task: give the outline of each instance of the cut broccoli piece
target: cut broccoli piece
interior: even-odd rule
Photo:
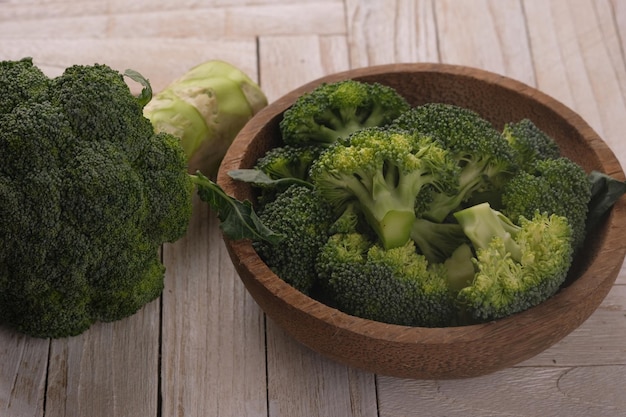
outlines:
[[[468,242],[461,226],[457,223],[436,223],[423,218],[417,218],[411,230],[410,235],[411,239],[415,242],[419,250],[426,258],[431,263],[439,263],[444,261],[451,256],[456,249],[461,245]]]
[[[503,136],[511,146],[515,162],[518,167],[525,170],[531,168],[537,160],[554,159],[561,157],[559,146],[553,139],[540,129],[529,119],[523,119],[516,123],[510,123],[506,124],[503,130]]]
[[[411,326],[436,327],[450,325],[456,317],[456,309],[453,295],[449,289],[445,277],[431,271],[425,258],[417,253],[413,242],[409,241],[402,246],[387,250],[372,242],[364,235],[357,233],[332,235],[322,249],[317,263],[323,287],[334,304],[345,313],[364,318],[387,323]]]
[[[369,83],[352,80],[343,80],[338,82],[322,84],[310,92],[302,95],[283,113],[283,118],[280,122],[280,129],[283,141],[289,145],[317,144],[328,145],[335,142],[338,138],[347,137],[350,133],[365,127],[384,126],[390,123],[403,112],[409,109],[409,104],[395,89],[378,83]]]
[[[296,146],[286,145],[270,149],[266,154],[257,160],[255,168],[260,170],[267,174],[271,179],[288,178],[296,178],[309,181],[309,171],[314,161],[318,158],[324,147],[317,145],[310,145]]]
[[[537,212],[529,219],[521,216],[517,225],[501,213],[491,208],[487,202],[456,212],[455,215],[471,242],[476,253],[474,260],[477,271],[472,283],[458,292],[458,301],[466,313],[478,321],[494,320],[512,315],[537,305],[555,294],[565,279],[572,262],[571,228],[567,219],[562,216]]]
[[[531,219],[536,211],[563,216],[567,218],[572,228],[572,244],[575,250],[581,247],[584,242],[586,234],[585,227],[591,193],[591,185],[586,173],[578,164],[564,157],[536,161],[527,171],[521,171],[507,182],[502,189],[502,206],[501,211],[509,218],[516,219],[522,216]]]
[[[261,257],[272,270],[282,279],[303,293],[308,293],[316,283],[317,275],[315,269],[315,260],[320,248],[326,241],[328,234],[328,230],[334,219],[330,206],[314,192],[310,188],[298,185],[292,185],[277,196],[275,200],[264,205],[259,211],[259,218],[265,226],[284,237],[279,243],[273,243],[266,241],[255,241],[254,246]]]
[[[439,190],[433,197],[431,202],[425,210],[423,204],[418,204],[418,209],[422,209],[421,216],[440,223],[472,197],[474,193],[485,192],[499,187],[515,170],[509,144],[495,128],[488,121],[472,110],[455,105],[440,103],[430,103],[415,107],[399,116],[392,124],[392,126],[431,136],[444,148],[448,150],[450,155],[456,162],[460,169],[458,177],[458,186],[452,193]]]
[[[311,168],[311,177],[315,186],[323,197],[330,202],[337,212],[342,212],[349,204],[354,203],[378,236],[383,247],[388,249],[405,245],[409,238],[411,229],[416,218],[415,211],[415,201],[423,187],[430,185],[442,190],[450,190],[454,185],[458,166],[449,158],[447,152],[426,136],[405,131],[380,128],[366,128],[355,132],[346,140],[337,142],[322,154]]]

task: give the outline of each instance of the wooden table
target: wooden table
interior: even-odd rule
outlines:
[[[626,272],[624,268],[604,303],[582,326],[552,348],[518,366],[476,379],[439,381],[398,379],[370,374],[337,364],[297,344],[265,317],[242,286],[225,251],[214,215],[196,200],[193,219],[186,237],[163,248],[163,259],[167,269],[164,295],[130,318],[115,323],[98,324],[80,336],[59,340],[33,339],[0,327],[0,416],[162,417],[237,416],[307,417],[486,416],[626,416]],[[626,167],[626,0],[255,0],[0,0],[0,60],[29,56],[52,77],[73,63],[105,63],[120,70],[132,67],[149,77],[156,91],[194,65],[209,59],[227,60],[258,80],[270,101],[304,83],[328,73],[370,65],[398,62],[439,62],[470,65],[497,72],[533,85],[574,109],[596,129]]]

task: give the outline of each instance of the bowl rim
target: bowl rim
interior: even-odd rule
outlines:
[[[607,219],[607,231],[599,243],[600,249],[595,257],[577,279],[544,302],[527,310],[499,320],[471,325],[434,328],[404,326],[379,322],[350,315],[314,299],[300,292],[275,275],[261,259],[248,240],[233,241],[224,237],[228,249],[238,257],[238,267],[246,271],[276,299],[280,299],[291,308],[343,330],[383,341],[403,344],[440,345],[444,343],[469,342],[503,331],[513,325],[517,327],[530,326],[545,319],[544,312],[564,311],[590,293],[600,291],[603,299],[612,286],[622,265],[626,251],[626,243],[619,238],[626,233],[626,202],[622,198],[614,206]],[[326,75],[310,81],[278,98],[260,111],[244,126],[225,155],[218,173],[217,181],[227,193],[238,199],[249,198],[242,190],[250,185],[235,186],[236,181],[228,176],[228,171],[238,168],[247,144],[265,125],[288,108],[296,97],[314,88],[323,82],[332,82],[350,78],[358,78],[392,72],[433,72],[473,78],[510,90],[534,100],[538,100],[571,124],[588,140],[588,144],[604,163],[610,164],[614,169],[607,173],[623,180],[624,173],[614,153],[590,126],[574,111],[560,102],[535,88],[515,79],[482,69],[460,65],[436,63],[396,63],[357,68]],[[570,331],[577,327],[591,315],[592,311],[580,313],[577,324]]]

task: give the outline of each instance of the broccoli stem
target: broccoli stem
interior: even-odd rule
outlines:
[[[462,227],[464,232],[474,246],[475,250],[486,249],[494,238],[501,239],[507,252],[510,254],[513,260],[520,262],[522,257],[522,252],[520,247],[514,240],[514,236],[519,232],[520,227],[512,223],[508,218],[498,211],[491,208],[490,203],[481,203],[454,213],[454,216]]]

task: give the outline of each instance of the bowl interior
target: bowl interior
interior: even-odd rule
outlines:
[[[566,285],[556,296],[536,307],[505,319],[478,325],[436,329],[414,328],[384,324],[350,316],[320,303],[298,292],[272,273],[257,255],[249,241],[225,241],[236,268],[247,289],[268,316],[295,338],[312,349],[340,362],[381,374],[415,378],[450,378],[476,376],[509,366],[533,356],[555,343],[577,327],[595,310],[611,287],[620,269],[626,248],[620,237],[624,231],[625,206],[620,201],[609,216],[588,238],[581,256],[576,259]],[[560,103],[533,88],[505,77],[472,68],[435,64],[396,64],[354,70],[331,75],[307,84],[275,101],[256,115],[238,135],[225,157],[218,175],[218,182],[227,193],[241,200],[255,200],[255,190],[247,184],[231,180],[227,171],[240,168],[250,168],[260,156],[280,142],[279,124],[283,112],[303,93],[322,83],[349,78],[370,82],[377,82],[396,88],[413,105],[435,102],[451,103],[475,110],[501,130],[505,123],[528,118],[558,142],[564,155],[579,163],[587,171],[598,170],[623,179],[624,174],[615,156],[593,130],[575,113]]]

